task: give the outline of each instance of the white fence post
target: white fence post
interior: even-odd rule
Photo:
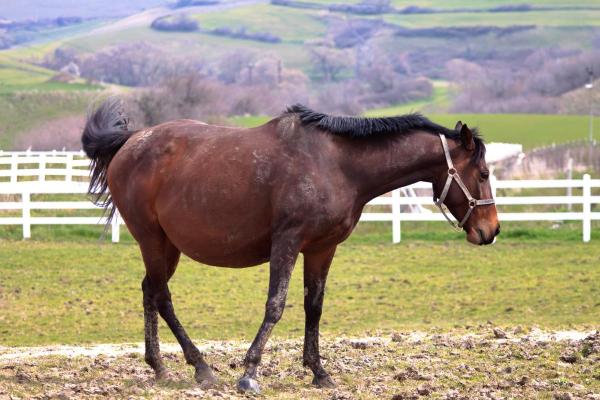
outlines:
[[[65,179],[68,183],[72,181],[73,169],[73,153],[68,153],[66,156],[66,160],[65,164],[67,172],[66,171]]]
[[[10,181],[11,183],[15,183],[17,182],[18,166],[18,154],[14,153],[13,153],[11,157]]]
[[[567,165],[567,178],[569,181],[572,180],[573,164],[573,158],[569,157]],[[572,186],[568,186],[566,192],[567,197],[572,197]],[[571,211],[572,209],[572,204],[570,201],[568,204],[568,210]]]
[[[589,242],[591,238],[591,178],[589,174],[585,174],[583,177],[583,242]]]
[[[401,227],[400,214],[401,210],[400,203],[400,189],[392,190],[392,229],[393,243],[399,243],[401,240]]]
[[[22,221],[23,235],[23,239],[29,239],[31,236],[31,231],[30,208],[30,194],[28,191],[24,191],[21,193],[22,201]]]
[[[115,212],[113,218],[111,222],[111,232],[112,242],[114,243],[118,243],[120,239],[120,221],[119,223],[120,216],[117,209],[115,207]]]
[[[46,169],[46,157],[44,153],[43,153],[39,155],[39,180],[40,182],[44,182],[45,181]]]

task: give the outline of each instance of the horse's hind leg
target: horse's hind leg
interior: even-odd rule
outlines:
[[[146,240],[140,243],[142,254],[146,268],[146,276],[143,283],[145,313],[148,317],[145,322],[146,344],[146,361],[156,371],[157,377],[163,377],[166,371],[159,356],[158,343],[156,309],[165,321],[182,347],[184,354],[187,363],[194,366],[196,370],[195,377],[198,383],[211,384],[216,381],[209,366],[205,362],[200,352],[191,340],[180,323],[175,314],[168,285],[168,281],[175,271],[181,252],[168,240],[162,231],[160,236],[152,240]],[[148,298],[148,308],[146,298]]]
[[[335,386],[333,381],[323,367],[321,363],[319,348],[319,323],[321,317],[325,286],[329,269],[336,249],[335,245],[333,248],[317,253],[304,253],[304,288],[305,292],[304,303],[305,314],[306,318],[305,323],[305,337],[303,359],[303,364],[311,369],[314,374],[313,384],[319,387],[331,387]]]
[[[158,312],[155,300],[151,293],[149,286],[147,276],[142,282],[144,317],[145,345],[145,361],[155,372],[158,379],[166,378],[167,372],[160,355],[158,333]]]

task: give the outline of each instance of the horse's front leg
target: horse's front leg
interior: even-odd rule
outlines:
[[[280,319],[283,313],[291,275],[299,252],[297,241],[292,239],[281,237],[272,244],[270,263],[270,275],[268,295],[264,319],[254,340],[246,355],[244,362],[246,370],[243,376],[238,382],[238,390],[243,391],[260,392],[259,386],[256,380],[257,368],[260,361],[265,346],[274,326]]]
[[[333,387],[336,385],[322,366],[319,351],[319,322],[321,317],[325,286],[329,269],[337,246],[333,247],[319,252],[312,253],[304,252],[304,291],[305,329],[305,337],[303,359],[303,364],[311,369],[314,375],[313,384],[319,387]]]

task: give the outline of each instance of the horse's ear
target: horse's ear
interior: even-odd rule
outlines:
[[[471,151],[475,149],[475,145],[472,131],[468,128],[467,124],[462,124],[460,131],[460,133],[461,141],[463,145],[467,150]]]
[[[460,120],[456,123],[455,127],[455,131],[460,132],[463,126],[462,122]]]

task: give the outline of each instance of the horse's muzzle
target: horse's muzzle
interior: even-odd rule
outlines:
[[[498,225],[495,230],[490,230],[490,232],[486,232],[486,230],[481,228],[475,227],[471,227],[467,232],[467,240],[471,243],[477,245],[486,245],[495,244],[497,235],[499,235],[500,231],[500,226]]]

